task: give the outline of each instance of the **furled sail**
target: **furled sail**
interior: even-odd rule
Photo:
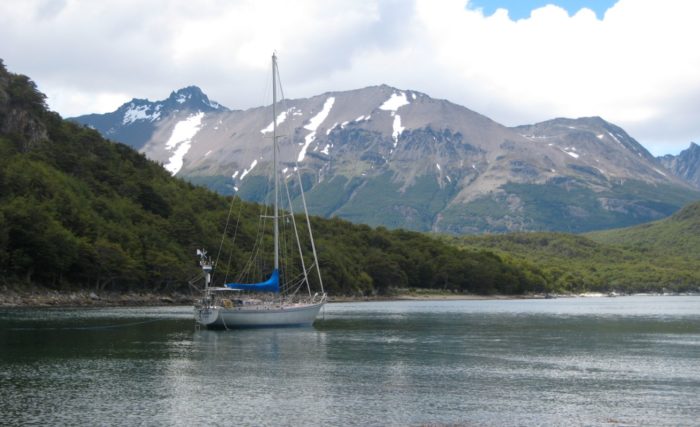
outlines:
[[[275,269],[268,280],[263,282],[258,283],[248,284],[230,283],[225,285],[227,288],[244,291],[263,292],[269,292],[278,293],[280,292],[279,285],[279,270]]]

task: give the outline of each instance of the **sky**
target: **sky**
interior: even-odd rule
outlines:
[[[677,154],[693,141],[700,142],[700,29],[700,0],[591,0],[292,0],[0,0],[0,57],[10,71],[30,76],[47,96],[48,106],[65,117],[112,111],[131,98],[163,99],[179,88],[196,84],[215,101],[235,110],[268,104],[270,54],[277,51],[286,98],[299,98],[381,84],[423,92],[435,98],[448,99],[508,126],[534,123],[559,117],[599,116],[623,128],[655,155]]]
[[[541,8],[550,4],[554,4],[566,10],[571,17],[582,8],[587,8],[593,11],[598,19],[602,19],[606,11],[618,1],[614,0],[512,0],[508,1],[502,0],[475,0],[469,2],[469,8],[475,10],[480,8],[487,17],[491,15],[500,8],[506,9],[510,18],[514,20],[526,19],[530,17],[531,13],[534,9]]]

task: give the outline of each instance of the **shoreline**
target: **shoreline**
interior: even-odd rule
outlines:
[[[163,293],[141,292],[101,292],[85,290],[77,291],[62,291],[35,289],[19,292],[5,288],[0,290],[0,308],[13,308],[52,307],[58,308],[89,307],[130,307],[153,306],[173,306],[192,305],[198,296],[176,292]],[[369,302],[394,301],[461,301],[516,300],[570,298],[603,298],[625,296],[670,296],[679,295],[698,296],[700,293],[649,293],[625,294],[592,292],[579,294],[543,294],[503,295],[486,295],[431,292],[409,292],[382,296],[332,296],[328,297],[328,303]]]
[[[45,307],[65,308],[80,307],[129,307],[152,306],[190,305],[195,301],[195,296],[176,292],[164,293],[138,292],[101,292],[84,290],[78,291],[60,291],[35,289],[24,292],[11,291],[6,289],[0,291],[0,308]]]
[[[500,295],[454,294],[449,293],[441,294],[437,293],[435,294],[400,294],[384,296],[369,296],[365,297],[345,296],[341,296],[329,297],[329,303],[362,302],[385,301],[448,301],[471,300],[479,301],[482,300],[510,300],[533,299],[545,299],[545,294],[511,295]]]
[[[193,295],[178,293],[139,293],[129,292],[125,293],[85,291],[66,292],[52,291],[35,291],[25,292],[0,292],[0,308],[43,307],[68,308],[76,307],[127,307],[192,305],[197,297]],[[461,300],[499,300],[522,299],[545,299],[544,295],[494,295],[452,294],[428,294],[422,295],[402,294],[387,296],[332,296],[328,297],[328,303],[367,302],[390,301],[438,301]]]

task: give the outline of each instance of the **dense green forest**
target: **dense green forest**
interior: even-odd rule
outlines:
[[[222,248],[221,252],[232,259],[231,267],[234,271],[247,258],[258,229],[261,206],[230,199],[170,176],[162,167],[124,145],[104,140],[96,131],[74,124],[47,110],[44,97],[28,77],[8,72],[0,61],[0,276],[3,284],[19,290],[30,285],[52,289],[143,290],[157,292],[188,289],[188,281],[199,273],[194,254],[197,248]],[[506,259],[489,251],[477,249],[461,249],[421,234],[352,224],[342,220],[313,218],[313,226],[326,288],[331,294],[362,294],[385,293],[395,288],[432,288],[478,293],[516,293],[545,291],[546,279],[539,270],[526,262]],[[229,210],[235,212],[237,227],[226,227]],[[220,241],[224,228],[230,238]]]
[[[603,231],[581,235],[554,233],[519,233],[474,237],[445,238],[458,246],[496,251],[505,259],[519,260],[539,266],[551,290],[560,292],[611,291],[625,292],[664,291],[700,291],[700,201],[687,206],[667,219],[623,229]]]
[[[662,220],[627,228],[589,233],[588,237],[600,243],[619,245],[628,248],[650,255],[655,258],[671,256],[684,259],[690,262],[700,263],[700,203],[696,202],[686,206],[668,218]],[[700,265],[696,264],[697,269],[700,269]]]

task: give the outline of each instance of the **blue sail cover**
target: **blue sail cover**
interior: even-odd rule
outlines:
[[[268,292],[279,293],[279,272],[276,268],[270,277],[267,281],[258,283],[250,284],[242,284],[236,283],[224,284],[227,288],[244,291],[263,292]]]

